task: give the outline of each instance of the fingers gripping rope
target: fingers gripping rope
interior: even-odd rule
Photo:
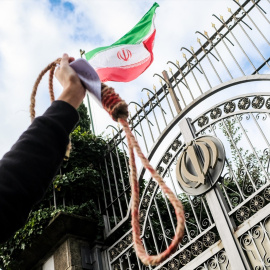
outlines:
[[[55,100],[53,88],[53,78],[55,69],[57,64],[60,64],[61,58],[59,58],[54,61],[55,62],[50,63],[47,67],[42,70],[35,82],[31,95],[30,112],[31,121],[32,123],[35,117],[35,99],[37,91],[38,86],[42,78],[46,73],[47,71],[51,71],[49,73],[49,89],[50,99],[52,103]],[[67,147],[66,153],[64,159],[66,162],[69,158],[69,157],[71,149],[71,140],[69,140],[69,143]]]
[[[43,69],[36,80],[36,81],[33,88],[31,96],[30,113],[31,121],[32,123],[35,117],[35,99],[37,91],[38,86],[42,78],[46,73],[48,71],[50,71],[49,78],[49,90],[51,102],[52,102],[56,99],[54,98],[53,85],[53,77],[55,68],[57,64],[60,64],[61,58],[59,58],[54,61],[55,62],[50,63],[47,67]]]
[[[161,177],[150,164],[147,158],[143,154],[137,142],[130,129],[127,121],[128,115],[128,105],[115,93],[114,89],[102,83],[101,88],[101,98],[104,109],[110,114],[112,118],[123,126],[123,130],[125,131],[128,144],[129,153],[130,178],[132,194],[132,202],[131,209],[134,247],[138,256],[145,265],[157,265],[169,257],[176,249],[183,237],[185,220],[183,206],[172,191],[168,188]],[[139,184],[137,178],[137,172],[135,160],[134,148],[143,165],[151,174],[152,178],[156,180],[163,191],[174,207],[177,220],[177,226],[175,231],[175,235],[169,247],[165,251],[160,254],[152,256],[148,255],[145,250],[140,237],[139,208]],[[47,71],[50,71],[49,78],[49,90],[51,101],[54,101],[53,82],[53,76],[56,65],[60,63],[61,58],[59,58],[47,66],[39,75],[34,85],[31,97],[30,113],[32,122],[35,117],[35,98],[38,86],[42,78]]]
[[[158,265],[173,253],[182,239],[184,234],[184,222],[185,224],[184,210],[182,205],[175,195],[167,186],[159,174],[153,169],[148,160],[143,154],[135,138],[131,132],[127,121],[128,115],[128,110],[127,105],[114,91],[114,89],[102,84],[102,103],[105,110],[111,115],[114,120],[119,122],[123,126],[123,130],[125,131],[127,139],[129,152],[130,178],[132,194],[132,204],[131,206],[133,235],[134,247],[138,256],[145,265]],[[150,172],[152,177],[157,181],[159,185],[174,207],[177,220],[177,226],[175,231],[175,235],[169,247],[163,253],[153,256],[149,256],[144,249],[140,236],[139,209],[139,184],[137,178],[137,172],[135,160],[134,148],[144,167]]]

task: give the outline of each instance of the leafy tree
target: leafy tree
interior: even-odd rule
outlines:
[[[103,238],[103,224],[101,214],[101,208],[104,204],[103,200],[104,196],[101,183],[101,177],[105,178],[106,174],[105,169],[100,170],[101,161],[104,160],[104,155],[108,148],[107,142],[100,136],[96,136],[89,131],[90,121],[88,116],[86,107],[82,104],[79,108],[80,120],[75,130],[71,133],[72,149],[69,160],[63,164],[59,173],[55,178],[42,201],[33,208],[24,227],[19,230],[5,243],[0,246],[0,266],[8,270],[18,269],[18,263],[16,259],[21,252],[31,246],[32,242],[42,233],[52,218],[60,211],[87,217],[97,224],[98,228],[97,235],[98,240]],[[118,164],[116,160],[117,157],[116,152],[117,150],[121,164],[124,164],[124,155],[117,147],[112,153],[112,158],[114,164]],[[112,166],[108,161],[109,176],[113,179]],[[53,193],[55,191],[56,199],[56,207],[54,206]],[[124,177],[127,177],[127,172],[122,165]],[[120,180],[120,175],[116,171],[116,176]]]

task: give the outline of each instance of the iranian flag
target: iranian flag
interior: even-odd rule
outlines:
[[[155,11],[159,5],[155,2],[152,7],[130,31],[117,41],[111,45],[97,48],[85,54],[86,58],[95,69],[98,74],[101,82],[110,81],[127,82],[135,79],[148,68],[153,61],[153,48],[156,30],[154,25]]]

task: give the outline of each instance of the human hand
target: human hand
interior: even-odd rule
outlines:
[[[68,64],[75,60],[73,57],[69,57],[68,54],[63,54],[62,61],[61,59],[60,65],[56,70],[55,75],[58,80],[63,87],[63,91],[58,100],[62,100],[67,102],[77,109],[83,100],[83,99],[85,95],[85,89],[81,83],[81,82],[77,74],[72,67]]]

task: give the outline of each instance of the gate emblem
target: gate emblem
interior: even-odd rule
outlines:
[[[176,175],[180,185],[183,190],[188,193],[194,195],[198,195],[203,193],[209,190],[213,186],[220,176],[224,166],[225,158],[225,153],[224,148],[220,140],[215,137],[209,136],[202,136],[190,142],[184,149],[179,158],[177,162],[176,171]]]
[[[121,60],[128,61],[132,56],[132,54],[130,50],[126,49],[121,49],[123,50],[118,51],[117,56],[120,60],[123,59]]]

